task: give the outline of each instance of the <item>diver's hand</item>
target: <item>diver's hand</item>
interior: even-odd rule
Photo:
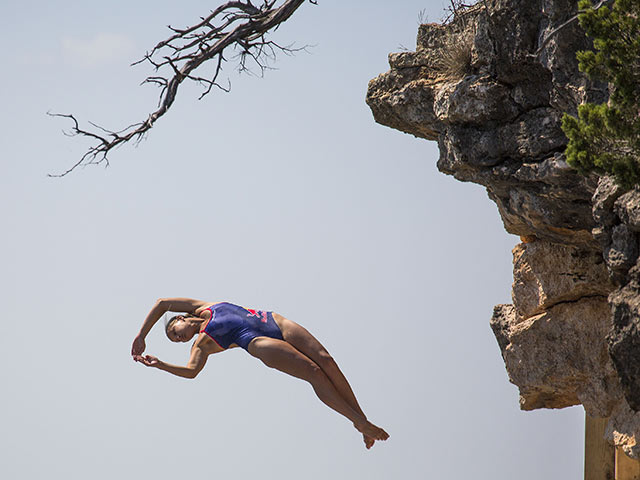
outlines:
[[[141,356],[144,351],[146,347],[145,341],[143,337],[139,335],[134,339],[132,346],[131,353],[131,354],[134,358],[135,361],[140,361],[137,357]]]
[[[138,361],[149,367],[156,367],[160,364],[160,360],[157,358],[153,356],[149,355],[144,355],[146,356],[138,356]]]

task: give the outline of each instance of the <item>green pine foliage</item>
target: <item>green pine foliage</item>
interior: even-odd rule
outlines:
[[[609,102],[605,104],[584,104],[579,106],[577,118],[564,114],[562,127],[569,140],[566,153],[568,163],[584,174],[594,172],[601,175],[613,175],[620,186],[629,188],[640,183],[640,0],[616,0],[611,10],[606,5],[595,10],[589,0],[580,0],[579,7],[582,12],[578,18],[587,35],[593,39],[594,51],[582,51],[577,54],[580,69],[591,78],[609,83],[611,92]]]

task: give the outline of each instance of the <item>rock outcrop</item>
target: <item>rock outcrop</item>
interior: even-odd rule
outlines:
[[[449,25],[427,24],[419,27],[416,51],[389,54],[390,70],[370,81],[366,99],[378,123],[439,143],[438,169],[460,180],[482,184],[498,208],[506,230],[524,240],[513,249],[514,265],[513,304],[496,306],[491,321],[511,381],[519,387],[521,409],[561,408],[582,403],[588,415],[608,418],[607,439],[633,457],[640,457],[640,413],[640,327],[640,275],[638,235],[640,231],[640,190],[622,191],[607,178],[583,177],[567,165],[563,154],[567,141],[560,127],[563,112],[575,114],[581,102],[603,102],[608,98],[608,86],[588,80],[578,69],[575,51],[591,47],[576,21],[557,31],[555,29],[577,13],[577,0],[486,0],[459,12]]]

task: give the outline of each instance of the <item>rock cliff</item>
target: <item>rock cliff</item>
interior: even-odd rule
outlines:
[[[577,0],[486,0],[459,12],[447,25],[426,24],[419,27],[416,51],[389,54],[390,70],[370,81],[366,99],[378,123],[439,143],[438,169],[462,181],[482,184],[497,207],[507,231],[523,239],[513,250],[514,274],[512,304],[495,306],[491,323],[511,381],[519,387],[521,409],[558,408],[581,404],[589,416],[609,418],[607,439],[633,457],[640,457],[640,385],[640,271],[638,237],[640,230],[640,190],[622,191],[609,178],[583,177],[567,166],[563,152],[567,141],[560,127],[563,112],[575,114],[580,103],[605,101],[608,97],[608,86],[591,81],[579,72],[574,53],[591,45],[576,22],[553,32],[577,12]]]

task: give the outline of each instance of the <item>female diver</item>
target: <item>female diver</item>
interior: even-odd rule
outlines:
[[[390,436],[382,429],[369,422],[359,405],[349,383],[325,348],[303,327],[277,313],[248,309],[225,302],[206,302],[185,298],[170,298],[158,300],[145,319],[139,333],[134,339],[131,352],[134,360],[150,367],[155,367],[175,375],[192,379],[203,369],[209,355],[239,346],[268,366],[309,382],[320,400],[331,408],[349,419],[362,435],[367,449],[371,448],[376,440],[385,440]],[[145,349],[145,338],[153,326],[168,311],[186,313],[172,317],[165,326],[166,335],[172,342],[186,342],[198,335],[191,349],[190,359],[185,367],[168,364],[150,355],[142,355]]]

